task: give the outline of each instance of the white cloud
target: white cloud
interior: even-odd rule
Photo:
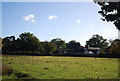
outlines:
[[[32,22],[36,22],[33,18],[31,21]]]
[[[48,16],[48,19],[51,20],[58,18],[58,16],[52,15],[53,16]]]
[[[75,22],[78,24],[80,24],[80,19],[77,19]]]
[[[35,15],[34,14],[30,14],[26,16],[23,16],[23,18],[25,21],[34,22],[35,22],[34,17],[35,19]]]

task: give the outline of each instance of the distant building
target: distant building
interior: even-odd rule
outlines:
[[[99,47],[87,47],[85,53],[86,51],[89,52],[90,54],[95,53],[99,53],[100,49]]]
[[[100,50],[100,48],[98,47],[88,47],[88,50]]]

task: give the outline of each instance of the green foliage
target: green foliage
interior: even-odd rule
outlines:
[[[113,55],[114,54],[120,54],[120,40],[118,39],[117,39],[113,41],[111,45]]]
[[[101,10],[97,13],[99,13],[105,18],[100,18],[104,21],[110,22],[108,21],[114,22],[114,23],[118,30],[120,30],[120,1],[118,2],[97,2],[101,7]],[[94,0],[95,3],[97,1]]]
[[[41,54],[43,49],[41,44],[38,38],[32,34],[28,32],[26,32],[21,34],[18,36],[20,37],[15,40],[15,37],[14,36],[10,36],[3,38],[2,45],[3,43],[3,45],[2,49],[3,53],[32,53],[30,54],[34,53],[37,54]]]
[[[56,44],[47,42],[44,42],[42,43],[44,50],[43,54],[46,55],[46,54],[49,55],[54,54],[54,52],[55,52],[57,48]]]
[[[97,35],[93,35],[92,38],[91,38],[87,41],[86,42],[86,47],[95,47],[106,48],[108,45],[107,40],[105,39],[101,36]]]
[[[101,58],[77,57],[62,57],[44,56],[10,56],[11,55],[7,56],[3,55],[2,60],[3,58],[3,63],[8,65],[13,68],[14,74],[14,78],[13,75],[7,76],[8,77],[3,76],[2,75],[3,79],[16,79],[18,78],[16,77],[21,77],[17,79],[31,79],[33,78],[33,77],[37,79],[90,79],[88,78],[95,79],[118,79],[118,59],[108,58]],[[16,69],[16,73],[15,71]],[[32,77],[29,77],[30,76]]]
[[[13,36],[9,36],[5,37],[2,41],[3,47],[2,46],[3,51],[13,51],[14,46],[13,48],[14,45],[15,37]]]
[[[76,40],[72,40],[68,43],[65,43],[65,41],[59,38],[53,39],[49,42],[44,41],[44,42],[39,41],[39,39],[35,36],[32,34],[28,32],[26,32],[21,34],[20,33],[19,38],[15,39],[15,36],[8,36],[2,39],[1,40],[0,42],[2,42],[2,53],[14,54],[35,55],[52,55],[50,56],[55,55],[77,55],[84,53],[85,49],[84,48],[80,43],[75,41]],[[108,45],[107,40],[105,39],[101,36],[97,35],[93,35],[92,38],[87,41],[86,42],[86,47],[99,47],[103,49],[105,49]],[[115,44],[115,43],[111,45],[111,48],[109,52],[118,54],[119,52],[119,46],[116,46],[120,44],[119,43]],[[104,50],[100,53],[104,54],[106,50]]]
[[[51,43],[53,43],[57,45],[57,48],[66,48],[66,44],[65,41],[59,38],[55,38],[57,39],[53,39],[52,38]]]
[[[34,54],[47,55],[53,55],[54,52],[58,52],[56,51],[60,49],[58,48],[64,48],[64,49],[66,48],[66,44],[65,41],[61,40],[60,38],[54,39],[50,42],[40,42],[38,38],[32,34],[28,32],[25,32],[21,34],[20,33],[19,38],[15,39],[15,37],[13,36],[8,36],[4,38],[3,39],[2,45],[3,44],[2,50],[3,48],[3,53],[9,53],[20,54],[18,53],[23,54],[27,54],[34,55],[32,54],[36,55]]]
[[[31,51],[35,53],[39,53],[41,49],[40,46],[41,48],[41,44],[38,38],[34,36],[32,35],[34,34],[26,33],[27,32],[20,34],[19,38],[16,40],[18,41],[20,46],[20,50],[25,51]]]
[[[67,49],[72,52],[79,52],[81,50],[79,49],[81,45],[80,44],[80,43],[74,40],[71,40],[67,45]]]
[[[113,41],[110,46],[106,49],[105,50],[106,53],[116,55],[120,55],[120,40],[118,39],[117,39]]]

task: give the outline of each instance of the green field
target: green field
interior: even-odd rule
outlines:
[[[2,63],[5,64],[9,65],[13,70],[13,73],[11,75],[7,76],[2,76],[3,79],[15,79],[19,77],[15,74],[17,73],[26,74],[27,76],[20,77],[21,80],[22,78],[29,79],[33,78],[38,79],[118,79],[118,59],[110,58],[99,58],[81,57],[63,57],[45,56],[16,56],[10,55],[12,56],[4,55],[3,55],[2,59]]]

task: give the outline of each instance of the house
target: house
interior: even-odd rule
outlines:
[[[98,54],[100,50],[100,48],[98,47],[87,47],[85,53],[86,54],[90,54],[97,53]]]

